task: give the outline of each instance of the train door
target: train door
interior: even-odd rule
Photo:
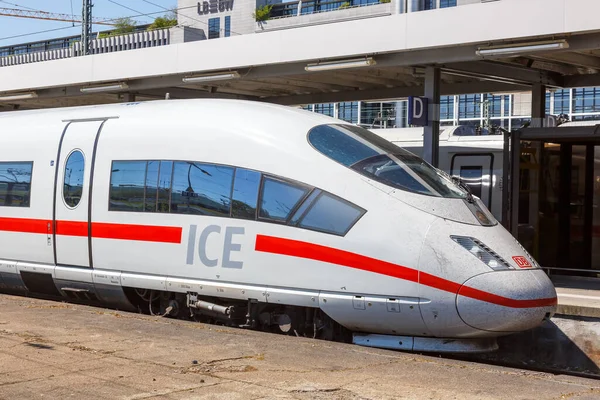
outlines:
[[[54,207],[55,234],[55,262],[59,266],[91,268],[92,264],[91,253],[89,244],[90,238],[90,190],[96,138],[99,133],[104,121],[85,121],[81,122],[70,122],[62,138],[57,159]]]
[[[481,199],[484,204],[494,215],[498,219],[500,219],[499,209],[493,203],[493,190],[494,156],[492,153],[484,153],[480,154],[456,154],[452,157],[450,169],[451,176],[459,176],[469,187],[474,195]]]

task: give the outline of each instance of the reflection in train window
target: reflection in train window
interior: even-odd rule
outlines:
[[[376,155],[380,154],[380,151],[353,137],[349,131],[344,131],[341,127],[334,125],[324,125],[313,128],[309,135],[309,141],[317,150],[332,159],[348,167],[349,167],[357,162]]]
[[[171,210],[175,213],[217,216],[230,216],[231,194],[234,168],[230,167],[192,162],[175,162],[174,169]]]
[[[256,219],[256,211],[261,174],[259,172],[238,168],[237,167],[235,174],[235,180],[232,197],[232,217],[236,218],[253,220]]]
[[[0,206],[25,207],[30,207],[30,202],[31,181],[33,164],[32,162],[0,162]]]
[[[300,220],[306,213],[315,200],[322,192],[320,189],[314,189],[311,193],[302,204],[296,211],[293,216],[290,220],[290,225],[296,226]]]
[[[264,177],[261,172],[228,166],[182,161],[113,161],[110,182],[109,211],[158,212],[228,217],[248,220],[281,223],[329,234],[345,235],[348,231],[365,212],[365,210],[320,189],[274,177]],[[0,191],[2,188],[2,181],[0,176]]]
[[[302,219],[299,225],[300,227],[319,231],[341,235],[345,235],[348,231],[362,215],[364,211],[351,204],[346,202],[327,193],[323,193]]]
[[[173,166],[173,161],[147,161],[146,170],[145,186],[144,205],[144,211],[149,212],[170,212],[171,183]]]
[[[467,192],[455,184],[446,174],[433,167],[420,158],[377,135],[361,127],[339,124],[341,125],[322,125],[312,128],[308,135],[308,140],[317,151],[363,175],[392,187],[427,195],[448,198],[466,198]]]
[[[75,149],[69,156],[66,163],[64,178],[63,193],[63,197],[66,204],[70,207],[76,207],[79,203],[83,194],[85,162],[84,157],[81,151]]]
[[[132,211],[139,212],[144,211],[146,172],[147,161],[114,161],[112,165],[111,181],[110,186],[110,195],[109,210],[114,211]]]
[[[291,183],[269,178],[264,178],[261,199],[261,205],[259,215],[262,218],[283,222],[287,221],[288,217],[308,191],[308,188],[302,187]]]
[[[472,194],[481,199],[482,193],[482,166],[461,166],[460,171],[460,177],[464,182],[471,190]]]
[[[146,166],[146,170],[145,187],[144,211],[149,212],[155,212],[156,210],[157,199],[158,183],[158,175],[159,171],[160,161],[148,161]]]
[[[160,161],[157,203],[157,212],[170,212],[171,190],[171,185],[173,170],[173,161]]]

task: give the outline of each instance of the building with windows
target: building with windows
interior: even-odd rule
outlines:
[[[465,125],[475,127],[501,127],[508,130],[519,128],[531,120],[531,92],[515,92],[513,93],[489,93],[440,96],[440,126],[452,126]],[[338,118],[348,122],[372,128],[401,128],[408,127],[408,104],[406,98],[386,101],[361,101],[303,105],[304,109]],[[552,90],[547,92],[545,110],[547,115],[563,115],[570,121],[585,121],[600,120],[600,87],[588,87]]]

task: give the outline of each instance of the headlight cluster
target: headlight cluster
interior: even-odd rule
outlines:
[[[451,238],[453,240],[464,248],[493,270],[501,270],[514,269],[509,263],[483,243],[477,239],[470,237],[452,235]]]

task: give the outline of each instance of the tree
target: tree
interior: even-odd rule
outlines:
[[[264,5],[260,7],[256,9],[256,10],[253,14],[255,21],[260,22],[266,21],[270,18],[270,14],[273,7],[272,5]]]
[[[120,18],[115,21],[114,25],[114,29],[110,31],[100,32],[97,38],[100,39],[108,37],[117,36],[135,32],[136,22],[130,18],[126,17],[124,18]]]
[[[115,28],[112,32],[116,35],[118,35],[130,33],[135,31],[136,22],[131,19],[131,18],[126,17],[124,18],[120,18],[116,20],[115,25],[114,24]]]
[[[157,17],[154,21],[147,29],[148,30],[163,29],[172,27],[177,25],[178,21],[175,13],[170,13],[172,14],[161,16],[163,17]]]

